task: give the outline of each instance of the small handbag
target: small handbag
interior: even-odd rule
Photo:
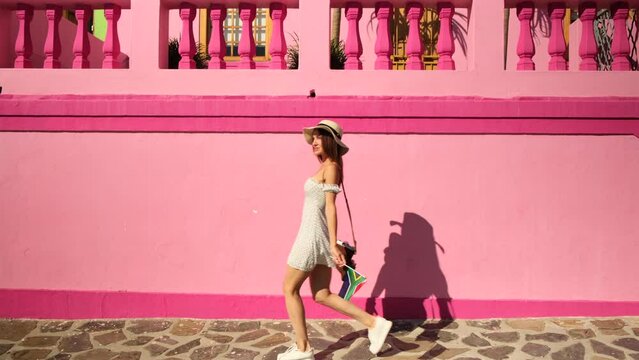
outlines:
[[[344,192],[345,199],[352,232],[352,237],[354,245],[352,246],[347,242],[337,240],[337,244],[345,249],[345,263],[344,270],[342,274],[342,278],[343,284],[338,295],[348,301],[352,298],[352,297],[363,285],[368,280],[365,276],[355,270],[356,263],[352,260],[356,252],[356,242],[351,213],[344,185],[342,182],[342,188]]]

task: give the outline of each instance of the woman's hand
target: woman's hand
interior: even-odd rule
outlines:
[[[345,265],[345,250],[343,247],[336,245],[332,245],[331,248],[331,252],[333,260],[337,266],[342,267]]]

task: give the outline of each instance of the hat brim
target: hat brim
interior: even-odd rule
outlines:
[[[314,126],[312,127],[308,127],[303,129],[303,134],[307,143],[311,145],[313,141],[313,137],[312,134],[315,129],[325,129],[325,127],[323,126]],[[346,154],[349,150],[348,146],[341,141],[332,131],[328,131],[332,136],[340,148],[340,152],[342,156],[343,155]]]

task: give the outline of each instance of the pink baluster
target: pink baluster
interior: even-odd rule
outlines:
[[[455,12],[454,4],[446,2],[447,3],[438,3],[438,10],[440,22],[440,32],[437,45],[437,50],[439,57],[437,68],[439,70],[455,70],[455,63],[452,58],[455,48],[452,31],[452,17]]]
[[[286,5],[279,3],[272,3],[270,6],[270,14],[273,26],[270,47],[270,53],[271,57],[270,66],[271,69],[287,69],[286,56],[287,48],[283,28],[283,23],[287,13]]]
[[[565,14],[565,3],[561,2],[549,4],[549,13],[551,21],[551,31],[548,49],[551,58],[549,62],[549,70],[553,71],[560,70],[567,70],[567,63],[564,57],[566,50],[566,45],[564,36],[563,21]]]
[[[192,4],[184,2],[180,4],[180,17],[182,21],[182,32],[179,47],[179,52],[181,56],[181,59],[179,63],[179,69],[196,69],[196,64],[193,58],[196,53],[196,46],[194,38],[193,27],[192,25],[196,15],[196,7]]]
[[[252,23],[256,16],[256,4],[240,3],[239,8],[240,17],[242,21],[242,31],[239,46],[239,53],[240,57],[239,68],[246,69],[255,69],[255,63],[253,58],[256,52],[256,48],[253,31]]]
[[[47,18],[48,24],[47,34],[44,46],[44,52],[45,58],[43,66],[45,68],[60,68],[60,63],[59,58],[61,51],[61,45],[59,33],[59,24],[62,14],[62,6],[47,4],[45,13]]]
[[[18,22],[18,32],[15,46],[16,58],[14,62],[14,68],[31,68],[32,66],[31,56],[33,50],[30,32],[30,25],[33,18],[33,6],[19,3],[17,6],[16,15]]]
[[[595,60],[597,53],[597,46],[594,33],[594,21],[597,9],[594,2],[587,2],[580,5],[580,19],[582,26],[582,35],[579,48],[579,54],[581,58],[579,69],[583,71],[597,71],[597,63]]]
[[[420,21],[424,13],[424,9],[421,3],[409,2],[406,6],[406,17],[409,23],[409,30],[406,45],[406,55],[407,53],[406,69],[411,70],[423,70],[424,68],[422,57],[424,49],[420,32]]]
[[[73,46],[74,57],[73,64],[73,68],[89,68],[88,55],[90,51],[90,46],[87,28],[88,21],[92,11],[91,6],[77,5],[75,12],[75,16],[77,20],[77,24],[75,40]]]
[[[362,16],[362,5],[358,2],[347,2],[345,8],[345,14],[348,21],[348,32],[345,46],[346,60],[344,68],[348,70],[362,70],[362,64],[360,57],[362,54],[362,45],[359,30],[359,21]]]
[[[227,14],[225,5],[213,4],[211,7],[210,16],[212,25],[211,36],[209,43],[209,54],[211,57],[208,64],[208,69],[226,69],[226,64],[224,57],[226,54],[226,45],[223,30],[223,24]]]
[[[611,51],[613,58],[612,71],[631,71],[631,66],[628,57],[630,53],[630,48],[626,26],[629,10],[627,2],[617,2],[612,5],[611,8],[613,14],[614,24],[614,33],[611,47]]]
[[[393,11],[393,7],[391,3],[387,2],[376,2],[375,13],[378,21],[377,28],[377,36],[375,46],[376,59],[375,64],[375,69],[390,70],[392,67],[392,63],[390,59],[391,51],[390,24],[390,17]]]
[[[105,17],[107,21],[107,29],[106,36],[103,47],[104,58],[102,68],[117,69],[121,67],[120,61],[118,60],[120,53],[120,45],[118,33],[117,24],[121,14],[121,7],[114,4],[106,4],[104,11]]]
[[[517,15],[520,22],[520,32],[518,41],[517,52],[519,59],[517,66],[517,70],[535,70],[535,65],[532,59],[535,53],[535,46],[532,37],[531,26],[531,22],[534,12],[534,4],[531,2],[522,2],[517,5]]]

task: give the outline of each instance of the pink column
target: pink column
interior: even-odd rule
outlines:
[[[406,70],[423,70],[424,68],[422,57],[424,49],[420,32],[420,21],[423,15],[424,11],[422,3],[410,2],[406,6],[405,14],[409,24],[409,29],[406,44],[406,52],[407,56],[406,65]]]
[[[75,11],[75,16],[77,20],[77,24],[75,40],[73,46],[74,57],[73,64],[73,68],[89,68],[89,62],[87,58],[90,51],[90,46],[87,28],[89,18],[92,12],[92,8],[90,6],[78,5]]]
[[[553,71],[560,70],[567,70],[567,63],[564,57],[566,50],[566,45],[564,36],[563,21],[565,14],[565,3],[561,2],[549,4],[549,12],[551,23],[551,31],[548,49],[551,58],[549,62],[549,70]]]
[[[18,32],[15,45],[16,58],[14,62],[14,68],[31,68],[32,64],[31,57],[33,48],[32,47],[32,42],[30,32],[30,25],[33,18],[33,6],[19,3],[17,6],[16,15],[18,22]]]
[[[580,5],[580,19],[582,26],[582,35],[579,47],[579,54],[581,58],[579,69],[583,71],[597,71],[597,63],[595,60],[597,53],[597,46],[594,33],[594,21],[597,9],[595,2],[587,2]]]
[[[244,69],[255,69],[255,63],[253,59],[255,55],[255,43],[252,25],[252,23],[256,15],[256,4],[240,3],[239,8],[240,17],[242,21],[242,31],[239,46],[239,53],[240,57],[239,68]]]
[[[117,24],[121,14],[121,10],[120,6],[113,4],[106,4],[105,7],[104,12],[107,22],[107,29],[106,36],[103,47],[104,57],[103,64],[103,68],[114,69],[118,69],[121,65],[118,59],[120,54],[120,47]]]
[[[531,22],[534,12],[534,4],[531,2],[522,2],[517,5],[517,15],[520,22],[520,33],[518,41],[517,52],[519,59],[517,66],[517,70],[535,70],[535,65],[532,59],[535,53],[535,49],[531,29]]]
[[[196,7],[192,4],[184,2],[180,4],[180,9],[179,13],[182,21],[182,30],[179,48],[179,52],[181,56],[181,59],[179,63],[179,69],[195,69],[196,65],[193,58],[196,53],[196,46],[194,38],[193,27],[192,25],[196,15]]]
[[[223,24],[227,14],[225,5],[213,4],[211,7],[210,16],[212,25],[211,36],[209,43],[209,54],[211,57],[208,64],[208,69],[226,69],[226,64],[223,57],[226,55],[226,45],[223,30]]]
[[[437,48],[439,58],[437,68],[439,70],[455,70],[455,63],[452,57],[455,50],[452,31],[452,17],[454,14],[455,9],[453,4],[447,2],[445,3],[438,3],[438,10],[440,22],[440,31],[438,39]]]
[[[345,14],[348,21],[348,33],[345,46],[345,51],[347,59],[344,67],[348,70],[362,70],[362,64],[360,57],[362,54],[362,46],[359,31],[359,21],[362,16],[362,5],[358,2],[347,2],[345,8]]]
[[[612,71],[631,71],[631,66],[628,57],[630,52],[630,48],[626,26],[626,22],[628,18],[629,11],[627,2],[617,2],[611,6],[614,22],[614,33],[611,47],[611,51],[613,58]]]
[[[287,13],[287,9],[285,5],[281,3],[272,3],[270,6],[270,15],[273,23],[270,47],[270,52],[271,58],[269,67],[272,69],[287,69],[286,56],[287,48],[283,28],[284,24],[283,23]]]
[[[393,11],[393,7],[391,3],[387,2],[376,2],[375,12],[378,23],[377,26],[377,36],[375,46],[376,59],[375,64],[375,69],[386,70],[392,69],[392,63],[390,59],[391,51],[390,24],[390,17]]]
[[[62,6],[47,4],[45,13],[47,18],[48,25],[47,34],[44,46],[44,52],[45,58],[43,66],[45,68],[60,68],[60,63],[59,58],[61,51],[61,45],[59,33],[59,24],[62,14]]]

